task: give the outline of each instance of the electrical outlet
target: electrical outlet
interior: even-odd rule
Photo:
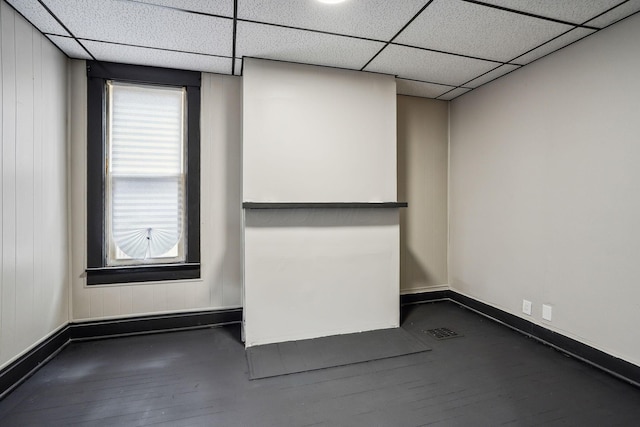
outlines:
[[[542,307],[542,317],[544,320],[551,321],[552,319],[552,306],[547,304],[543,304]]]
[[[525,299],[523,299],[522,306],[522,312],[528,315],[531,315],[532,311],[532,302]]]

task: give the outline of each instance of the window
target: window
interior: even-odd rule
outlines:
[[[199,145],[200,73],[194,72],[88,61],[87,233],[87,285],[196,278],[200,277],[199,198]]]
[[[107,132],[106,175],[107,265],[183,262],[185,237],[183,233],[184,191],[184,108],[185,88],[161,87],[107,81]]]

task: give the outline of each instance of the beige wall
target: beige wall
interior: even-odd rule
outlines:
[[[216,75],[203,73],[201,92],[202,103],[201,122],[201,279],[98,286],[86,286],[84,275],[86,264],[86,75],[85,61],[72,61],[71,72],[71,156],[72,284],[72,317],[74,321],[112,317],[122,317],[155,313],[229,307],[238,307],[241,303],[241,144],[241,82],[239,77]]]
[[[58,49],[4,2],[0,2],[0,160],[0,228],[2,236],[0,247],[0,369],[68,321],[68,272],[67,201],[66,97],[67,93],[67,59]]]
[[[453,101],[451,107],[451,285],[453,289],[564,334],[635,364],[640,364],[640,341],[634,327],[640,323],[640,78],[640,14],[630,18]],[[551,304],[554,318],[549,322],[541,319],[541,304]],[[521,314],[522,298],[533,301],[532,317]]]
[[[408,96],[397,96],[398,200],[407,201],[410,207],[401,210],[401,264],[400,274],[401,292],[408,293],[447,289],[448,280],[447,273],[448,215],[447,202],[448,160],[448,102]]]

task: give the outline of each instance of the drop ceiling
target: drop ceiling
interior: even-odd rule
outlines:
[[[640,0],[349,0],[332,6],[313,0],[5,0],[71,58],[89,59],[241,75],[243,58],[253,57],[396,75],[398,94],[450,100],[515,70],[640,11]]]

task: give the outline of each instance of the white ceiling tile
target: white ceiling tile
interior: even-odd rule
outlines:
[[[225,18],[220,18],[168,9],[135,2],[111,0],[45,0],[51,9],[67,26],[74,35],[79,38],[141,46],[226,56],[231,56],[233,20]]]
[[[435,52],[402,46],[394,45],[388,45],[364,70],[397,75],[402,78],[433,82],[457,86],[496,67],[497,63]]]
[[[457,0],[435,0],[432,4],[402,32],[394,42],[409,45],[506,62],[519,55],[572,28],[566,25]]]
[[[74,38],[52,35],[46,36],[61,50],[69,57],[73,59],[92,59],[91,57]]]
[[[223,74],[231,74],[231,58],[227,58],[196,54],[160,50],[158,49],[143,48],[107,43],[88,41],[81,41],[87,48],[98,60],[116,62],[138,65],[142,65],[207,72]]]
[[[145,3],[158,5],[199,12],[216,15],[229,17],[233,17],[234,4],[233,0],[214,0],[216,1],[208,0],[135,0],[137,1]]]
[[[513,60],[513,62],[520,64],[527,64],[541,57],[557,50],[571,43],[591,34],[596,31],[582,28],[577,28],[571,31],[524,55]]]
[[[360,69],[385,44],[378,42],[326,34],[303,30],[298,30],[270,25],[258,24],[238,21],[236,41],[236,55],[303,63],[354,69]]]
[[[396,93],[402,95],[408,95],[429,98],[435,98],[453,89],[455,87],[431,83],[412,80],[400,79],[396,79]]]
[[[59,24],[56,20],[39,2],[31,0],[9,0],[6,2],[19,12],[42,33],[46,33],[69,36],[68,32]]]
[[[464,86],[474,88],[486,83],[512,71],[520,67],[514,65],[506,64],[499,67],[469,82],[464,84]]]
[[[443,100],[451,100],[466,93],[472,89],[464,88],[457,88],[453,90],[438,98],[438,99]]]
[[[587,25],[602,28],[614,23],[636,12],[640,11],[640,0],[630,0],[607,13],[585,24]]]
[[[487,3],[546,17],[574,23],[581,24],[599,14],[620,3],[622,0],[564,0],[560,1],[556,0],[482,0],[483,3]]]
[[[238,4],[238,18],[301,28],[310,29],[386,41],[390,40],[427,2],[427,0],[377,0],[357,1],[353,0],[338,4],[324,4],[314,0],[272,0],[268,1],[260,0],[240,0]]]

